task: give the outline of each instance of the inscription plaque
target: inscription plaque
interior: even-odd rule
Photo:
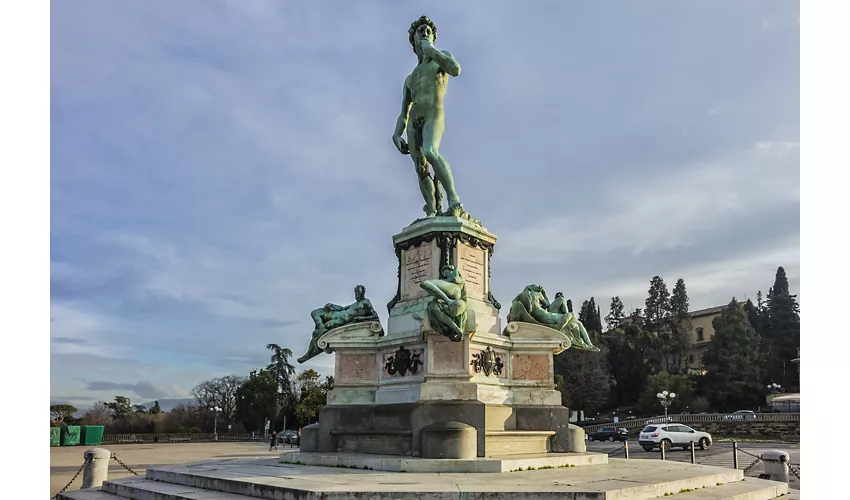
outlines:
[[[486,263],[485,250],[468,246],[462,243],[458,247],[459,267],[460,273],[466,282],[467,296],[482,299],[486,299]]]
[[[433,250],[433,245],[429,243],[403,251],[404,267],[404,284],[402,292],[403,298],[411,298],[425,295],[428,293],[420,288],[420,283],[432,277],[433,258],[432,254]]]

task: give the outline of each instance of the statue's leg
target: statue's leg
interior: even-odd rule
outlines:
[[[435,180],[439,182],[445,190],[447,197],[448,206],[449,210],[462,203],[455,189],[452,174],[448,162],[438,153],[444,129],[444,123],[442,117],[437,117],[425,121],[422,131],[422,150],[426,159],[434,169]]]
[[[435,186],[430,174],[422,148],[422,129],[423,121],[422,117],[412,117],[408,124],[407,134],[409,142],[409,150],[411,158],[414,163],[415,170],[419,180],[420,191],[425,202],[423,209],[427,217],[432,217],[437,214],[439,206],[436,201],[435,194]]]
[[[437,303],[435,299],[434,301],[430,302],[427,308],[432,322],[432,327],[440,333],[448,337],[454,341],[460,341],[463,336],[463,331],[454,323],[454,318],[446,314]]]

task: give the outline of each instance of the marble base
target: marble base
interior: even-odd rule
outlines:
[[[582,453],[534,453],[505,456],[482,457],[470,459],[435,459],[349,453],[315,453],[295,451],[284,451],[280,456],[279,462],[284,463],[331,467],[343,467],[392,472],[427,473],[498,473],[514,471],[521,469],[540,468],[575,467],[608,464],[608,458],[606,454],[588,452]]]

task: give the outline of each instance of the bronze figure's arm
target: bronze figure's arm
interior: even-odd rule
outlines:
[[[449,51],[445,50],[441,51],[436,49],[428,39],[423,39],[421,46],[424,55],[434,60],[439,65],[442,70],[451,76],[456,77],[461,73],[461,66]]]
[[[409,112],[412,102],[411,94],[408,85],[408,80],[406,79],[404,83],[402,104],[400,113],[396,125],[393,136],[393,142],[401,154],[409,154],[409,146],[402,137],[408,121]]]

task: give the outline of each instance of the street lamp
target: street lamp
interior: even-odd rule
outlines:
[[[767,385],[767,389],[775,396],[777,393],[781,392],[782,388],[779,384],[773,383]]]
[[[665,390],[661,392],[656,394],[656,395],[659,400],[660,404],[664,407],[665,417],[669,416],[668,415],[668,408],[672,403],[676,396],[675,393],[669,392]]]
[[[211,407],[209,408],[210,410],[215,412],[214,421],[214,430],[213,435],[217,437],[217,416],[218,412],[222,410],[220,407],[214,406],[216,407]]]

